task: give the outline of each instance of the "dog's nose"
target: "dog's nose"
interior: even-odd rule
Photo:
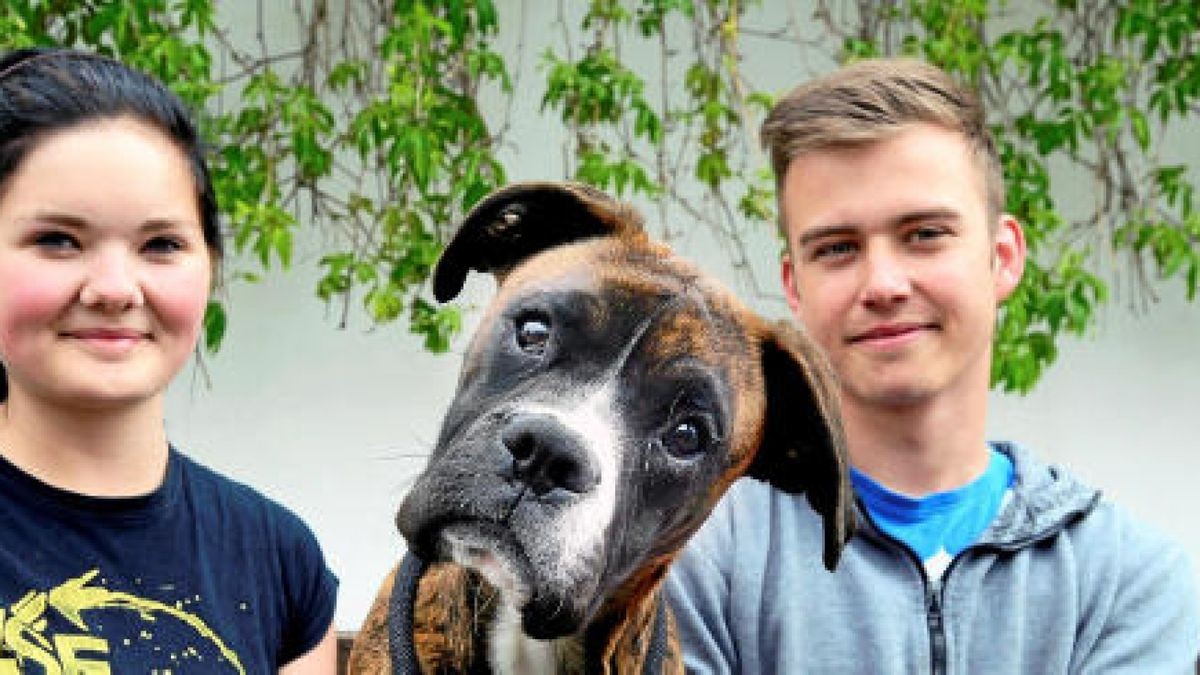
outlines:
[[[546,496],[557,489],[578,495],[587,493],[599,483],[599,472],[581,438],[553,417],[542,415],[522,415],[512,419],[501,433],[501,442],[513,458],[513,477],[525,484],[537,497]]]

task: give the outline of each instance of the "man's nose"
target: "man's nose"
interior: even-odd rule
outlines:
[[[137,261],[129,251],[110,249],[104,249],[93,252],[80,293],[80,303],[87,307],[107,312],[123,311],[141,305],[144,301],[141,285],[137,273]]]
[[[908,299],[912,290],[909,271],[900,258],[893,252],[880,247],[875,250],[869,251],[866,260],[862,290],[862,302],[871,309],[886,309],[902,303]]]

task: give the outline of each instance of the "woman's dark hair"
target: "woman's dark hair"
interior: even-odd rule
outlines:
[[[159,81],[112,59],[84,52],[55,48],[35,48],[13,51],[0,58],[0,199],[6,189],[8,180],[34,148],[51,134],[88,122],[127,116],[160,130],[180,148],[188,159],[196,186],[200,219],[204,239],[216,263],[223,258],[223,247],[219,229],[216,199],[199,137],[186,106]],[[7,399],[7,383],[0,363],[0,402]]]

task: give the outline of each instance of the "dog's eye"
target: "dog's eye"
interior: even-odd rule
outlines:
[[[541,315],[533,314],[523,316],[517,319],[516,326],[516,341],[520,349],[525,352],[536,355],[540,355],[544,353],[550,338],[550,327],[549,320]]]
[[[674,457],[682,459],[690,459],[702,453],[707,449],[710,439],[707,427],[702,420],[695,418],[685,418],[673,424],[662,436],[660,441],[664,450]]]

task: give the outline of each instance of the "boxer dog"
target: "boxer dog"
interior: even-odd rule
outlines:
[[[757,477],[791,493],[804,493],[824,524],[824,564],[832,570],[853,527],[852,499],[831,377],[821,356],[798,328],[761,319],[695,267],[648,238],[634,209],[582,184],[527,183],[501,189],[477,204],[446,248],[433,274],[434,295],[442,303],[457,296],[470,269],[495,274],[499,288],[466,352],[457,390],[427,465],[401,504],[396,520],[412,557],[386,580],[351,652],[350,673],[683,673],[683,668],[661,585],[672,561],[730,484],[741,476]]]

